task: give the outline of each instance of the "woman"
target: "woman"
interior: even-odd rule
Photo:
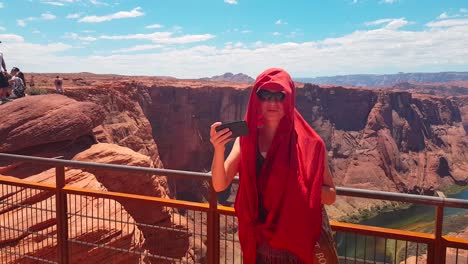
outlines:
[[[249,127],[249,135],[236,140],[228,158],[224,160],[225,144],[230,141],[231,133],[228,128],[216,132],[215,128],[222,123],[216,122],[210,127],[211,142],[215,148],[212,166],[213,184],[214,189],[219,192],[228,187],[235,175],[239,172],[240,182],[235,204],[236,214],[238,218],[239,237],[245,263],[314,263],[314,247],[320,235],[322,220],[322,208],[321,203],[330,204],[335,200],[335,189],[327,163],[325,145],[323,141],[318,135],[305,121],[295,108],[295,86],[288,73],[281,69],[272,68],[267,70],[258,76],[251,93],[245,119]]]
[[[17,67],[13,67],[10,73],[12,77],[9,81],[13,93],[16,98],[24,97],[25,95],[25,78],[23,73]]]

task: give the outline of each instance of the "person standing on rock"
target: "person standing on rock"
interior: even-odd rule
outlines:
[[[31,77],[29,81],[29,85],[31,89],[34,89],[35,87],[34,75],[31,75]]]
[[[216,132],[216,127],[222,124],[218,122],[211,125],[210,141],[214,147],[214,153],[212,165],[212,181],[215,191],[222,191],[228,187],[238,172],[240,181],[235,203],[235,208],[238,221],[238,232],[245,264],[262,263],[316,263],[318,258],[314,254],[314,249],[321,234],[322,224],[322,204],[332,204],[336,198],[335,188],[327,162],[325,144],[318,134],[310,127],[295,108],[295,86],[289,74],[281,69],[271,68],[258,75],[251,93],[245,116],[249,129],[249,135],[237,138],[227,159],[224,159],[225,144],[230,141],[231,131],[227,128]],[[332,261],[327,263],[338,263]]]
[[[60,94],[64,94],[64,91],[62,86],[63,82],[61,78],[58,76],[56,76],[55,80],[54,78],[54,83],[56,90],[56,92]]]
[[[8,74],[6,64],[3,55],[4,54],[0,51],[0,96],[0,102],[3,102],[3,100],[7,100],[6,99],[9,88],[8,78]],[[0,42],[1,44],[1,40]]]
[[[2,72],[7,72],[7,69],[3,54],[0,50],[0,65]],[[0,42],[1,44],[1,40]]]

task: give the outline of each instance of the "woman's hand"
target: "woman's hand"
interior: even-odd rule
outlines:
[[[225,144],[232,140],[233,139],[229,137],[233,134],[232,133],[228,128],[223,129],[219,131],[216,131],[216,127],[217,127],[223,123],[219,122],[216,122],[211,125],[210,130],[210,141],[212,144],[216,152],[220,151],[224,153],[225,148]]]

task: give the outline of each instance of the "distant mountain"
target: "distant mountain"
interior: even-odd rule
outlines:
[[[447,96],[468,96],[468,82],[464,81],[458,81],[454,82],[449,82],[427,83],[411,83],[405,82],[399,83],[389,87],[393,89],[402,90],[412,93],[421,93],[434,95]]]
[[[221,81],[230,82],[249,83],[253,83],[255,80],[251,77],[245,74],[241,73],[235,74],[229,72],[222,75],[219,75],[211,77],[200,78],[199,80],[210,81]]]
[[[310,78],[295,78],[294,81],[306,83],[321,84],[329,84],[346,86],[349,85],[355,86],[374,87],[391,86],[400,83],[430,83],[443,82],[464,81],[468,81],[468,72],[440,72],[438,73],[403,73],[379,75],[368,74],[348,75],[334,76]]]

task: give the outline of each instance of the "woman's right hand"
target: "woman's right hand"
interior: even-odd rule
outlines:
[[[215,151],[220,151],[224,152],[225,148],[225,144],[232,140],[234,139],[229,137],[233,134],[232,133],[228,127],[219,131],[216,131],[216,127],[217,127],[223,123],[219,122],[216,122],[211,125],[210,130],[210,141],[214,147]]]

